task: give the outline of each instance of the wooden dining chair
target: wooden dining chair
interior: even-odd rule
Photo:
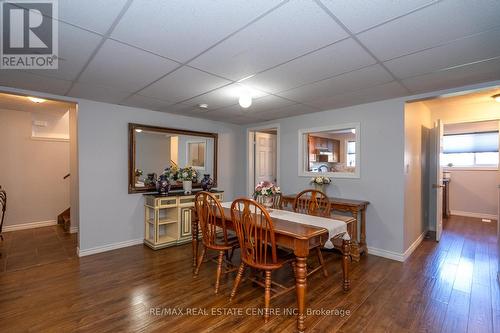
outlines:
[[[326,194],[320,191],[312,189],[308,189],[301,192],[296,196],[293,204],[293,208],[294,212],[310,215],[318,216],[323,217],[330,217],[330,213],[331,207],[329,199]],[[328,273],[325,265],[320,246],[319,246],[315,248],[316,250],[317,256],[319,263],[318,267],[311,270],[309,274],[312,274],[318,270],[322,269],[324,277],[328,277]]]
[[[5,190],[0,190],[0,238],[3,242],[3,234],[2,234],[4,219],[6,210],[7,202],[7,195]]]
[[[264,207],[256,201],[244,198],[239,198],[232,203],[231,210],[232,219],[240,245],[241,253],[241,261],[231,294],[230,299],[232,300],[236,294],[239,285],[245,270],[247,266],[256,270],[263,271],[265,274],[264,284],[262,281],[252,279],[252,281],[264,287],[265,289],[264,301],[265,305],[265,322],[269,321],[269,310],[270,300],[295,288],[295,286],[287,287],[272,281],[271,272],[283,267],[287,263],[291,263],[292,267],[295,273],[294,257],[284,258],[279,256],[276,245],[273,221]],[[271,286],[280,287],[279,291]],[[271,290],[276,291],[271,297]]]
[[[326,194],[320,191],[312,189],[307,189],[297,194],[294,200],[293,204],[293,208],[294,212],[305,214],[319,216],[328,217],[330,216],[331,206],[329,199]]]
[[[228,251],[231,250],[231,253],[238,245],[237,238],[228,236],[225,221],[224,211],[218,199],[212,194],[208,192],[201,191],[196,194],[194,201],[196,213],[202,233],[202,240],[203,248],[202,253],[198,260],[194,275],[197,276],[199,272],[202,263],[209,249],[218,252],[216,261],[217,265],[216,281],[215,286],[215,294],[219,292],[220,279],[222,272],[223,263],[226,262],[226,266],[233,266],[229,261]],[[236,267],[231,268],[227,267],[224,273],[235,271]],[[226,260],[224,257],[226,254]]]

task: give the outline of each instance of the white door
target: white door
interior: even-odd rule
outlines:
[[[430,180],[431,184],[430,203],[430,225],[435,226],[436,234],[436,241],[440,240],[443,227],[442,223],[443,195],[443,174],[441,164],[441,160],[443,137],[443,125],[440,119],[435,124],[432,133],[430,152]]]
[[[276,153],[276,135],[272,134],[256,132],[255,137],[255,185],[262,181],[268,181],[276,183],[276,162],[277,158]]]

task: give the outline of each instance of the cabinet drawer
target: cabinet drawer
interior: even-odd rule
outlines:
[[[176,207],[177,205],[177,198],[175,197],[168,197],[164,198],[156,198],[156,207],[163,208]]]
[[[186,197],[180,197],[179,200],[179,205],[185,207],[187,206],[188,207],[194,206],[194,196],[188,196]]]

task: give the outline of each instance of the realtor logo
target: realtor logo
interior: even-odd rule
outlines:
[[[1,3],[0,16],[2,21],[1,28],[1,32],[2,40],[0,52],[1,59],[0,66],[1,69],[58,69],[58,36],[57,5],[56,0],[46,0],[42,1],[30,0],[8,0]]]

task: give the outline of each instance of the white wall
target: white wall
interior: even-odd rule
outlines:
[[[404,146],[404,129],[403,120],[404,98],[384,101],[276,120],[268,123],[280,124],[280,172],[281,186],[284,193],[297,193],[302,190],[309,187],[309,177],[298,177],[298,129],[358,122],[361,128],[359,133],[361,140],[361,179],[333,179],[333,183],[327,187],[327,191],[330,196],[358,199],[364,199],[370,201],[367,211],[367,241],[369,247],[391,252],[403,253],[403,218],[404,196],[403,160]],[[247,127],[263,126],[267,123],[251,125]]]
[[[8,202],[5,220],[5,227],[36,222],[55,221],[58,215],[69,207],[69,193],[70,184],[68,179],[62,179],[69,171],[69,142],[35,140],[31,139],[32,131],[32,112],[5,110],[0,110],[0,185],[6,190],[8,197]],[[46,118],[58,123],[63,114],[58,117]],[[52,127],[50,122],[48,128]]]
[[[225,199],[230,200],[235,196],[244,192],[243,153],[240,148],[244,146],[242,130],[239,126],[170,114],[85,100],[78,100],[79,191],[80,201],[80,251],[115,243],[143,239],[144,210],[142,194],[128,194],[128,132],[127,127],[129,122],[173,128],[219,133],[218,189],[225,189]]]
[[[498,177],[497,175],[498,171],[492,170],[483,170],[479,171],[469,170],[451,170],[450,193],[450,205],[451,213],[455,215],[465,215],[491,217],[496,218],[498,210],[498,190],[496,186]]]
[[[405,224],[404,241],[405,251],[427,231],[429,212],[428,183],[429,185],[428,164],[429,166],[427,155],[428,154],[430,130],[432,126],[430,110],[422,102],[406,103],[404,114],[405,138],[404,164],[405,166],[405,190],[404,195],[405,203],[404,218]]]

